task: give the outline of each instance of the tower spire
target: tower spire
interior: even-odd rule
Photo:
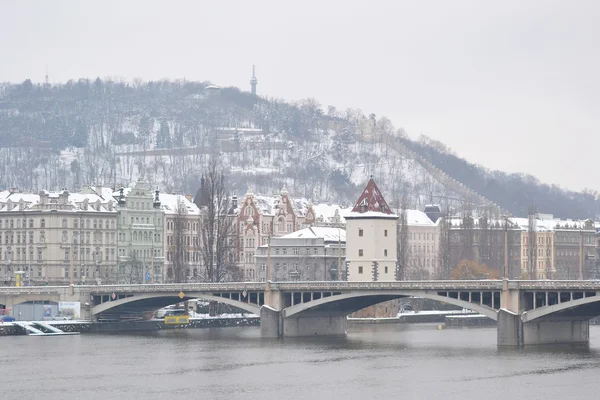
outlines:
[[[252,77],[250,81],[251,87],[251,93],[254,95],[256,95],[256,88],[258,81],[255,74],[255,65],[253,65],[252,70],[253,70]]]

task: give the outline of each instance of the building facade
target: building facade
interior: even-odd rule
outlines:
[[[255,255],[256,269],[259,273],[259,281],[266,281],[267,263],[271,264],[271,281],[324,281],[339,280],[339,267],[344,265],[346,245],[345,230],[340,228],[320,227],[309,227],[281,237],[272,237],[270,246],[266,244],[259,247]]]
[[[280,237],[298,230],[304,226],[305,214],[302,206],[303,202],[295,202],[284,187],[279,195],[271,197],[255,195],[250,189],[239,204],[237,196],[232,197],[232,209],[230,213],[234,221],[234,228],[237,235],[232,240],[236,241],[236,261],[246,281],[256,281],[259,277],[254,258],[258,247],[267,244],[270,237]]]
[[[429,279],[434,276],[438,265],[439,249],[439,224],[435,223],[422,211],[408,209],[403,211],[406,218],[406,222],[407,236],[406,240],[408,249],[406,256],[406,267],[403,273],[403,279],[410,280]]]
[[[164,238],[165,229],[164,224],[164,212],[161,207],[158,190],[153,190],[149,184],[139,180],[133,187],[123,188],[113,194],[118,203],[118,278],[118,283],[161,283],[166,281],[166,271],[164,267],[164,253],[165,249]]]
[[[159,193],[159,199],[165,218],[164,229],[165,257],[164,262],[166,282],[179,282],[200,281],[203,273],[201,251],[201,217],[200,210],[188,196]]]
[[[24,283],[35,285],[45,284],[52,285],[60,285],[72,283],[109,283],[116,282],[117,265],[116,238],[116,203],[112,197],[103,195],[88,187],[80,193],[70,193],[65,190],[54,193],[43,191],[38,194],[31,194],[16,192],[0,192],[0,276],[8,286],[16,281],[15,273],[19,273]]]
[[[523,228],[513,218],[497,219],[489,219],[485,217],[477,218],[467,216],[462,218],[447,218],[447,224],[440,223],[440,245],[448,249],[448,266],[441,269],[446,271],[446,275],[438,276],[445,279],[450,278],[449,273],[463,260],[472,260],[484,265],[497,272],[501,278],[505,273],[505,265],[508,265],[507,269],[509,278],[518,279],[521,275],[522,253],[522,236]],[[444,236],[449,240],[445,246],[442,242]],[[448,229],[447,236],[444,235],[443,229]],[[440,259],[437,261],[441,265],[444,260]]]

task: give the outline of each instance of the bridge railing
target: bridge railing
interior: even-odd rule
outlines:
[[[503,280],[428,280],[426,281],[390,281],[368,282],[331,281],[281,282],[271,282],[271,288],[275,290],[292,291],[334,291],[357,290],[436,290],[441,291],[464,290],[501,290],[504,284]],[[227,282],[223,283],[194,283],[160,284],[106,285],[74,285],[72,289],[78,292],[85,292],[93,294],[122,293],[193,292],[264,291],[266,287],[265,282]],[[596,280],[513,280],[507,282],[509,288],[517,290],[581,290],[600,291],[600,281]],[[51,294],[69,293],[71,286],[22,286],[20,287],[0,287],[0,295]]]
[[[301,291],[306,290],[325,291],[348,290],[362,290],[401,289],[406,290],[410,289],[417,290],[464,290],[468,289],[475,290],[498,290],[502,289],[502,281],[498,280],[470,281],[438,281],[433,280],[429,281],[391,281],[369,282],[326,281],[318,282],[311,281],[305,282],[274,282],[271,287],[281,290],[290,291],[297,290]]]
[[[164,284],[125,285],[109,285],[99,286],[79,287],[91,293],[117,293],[128,292],[132,293],[141,292],[192,292],[207,292],[244,291],[265,291],[265,283],[255,282],[233,282],[229,283],[204,283]]]
[[[600,281],[596,280],[521,280],[517,281],[509,281],[509,289],[540,290],[600,290]]]

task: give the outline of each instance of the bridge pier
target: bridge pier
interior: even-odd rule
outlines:
[[[589,343],[589,320],[575,319],[565,319],[563,320],[547,320],[527,322],[523,323],[523,345],[565,344],[584,344]]]
[[[327,336],[346,335],[347,319],[345,315],[338,315],[336,316],[308,316],[284,318],[283,321],[283,337],[295,337],[318,336]]]
[[[497,346],[521,346],[524,344],[523,333],[523,324],[519,315],[503,308],[498,311],[497,318]]]
[[[585,319],[572,319],[568,318],[549,320],[538,320],[527,322],[522,322],[521,316],[501,308],[498,313],[497,330],[497,342],[498,346],[509,346],[516,347],[532,345],[561,344],[582,344],[589,343],[589,320]]]
[[[266,338],[278,338],[282,337],[283,333],[283,321],[281,316],[281,312],[274,309],[274,308],[265,305],[261,307],[260,312],[260,327],[261,337]]]

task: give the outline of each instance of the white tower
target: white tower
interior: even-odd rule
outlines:
[[[397,249],[397,221],[399,217],[393,214],[372,178],[371,178],[356,203],[351,213],[345,215],[346,223],[346,247],[347,281],[396,281]]]

